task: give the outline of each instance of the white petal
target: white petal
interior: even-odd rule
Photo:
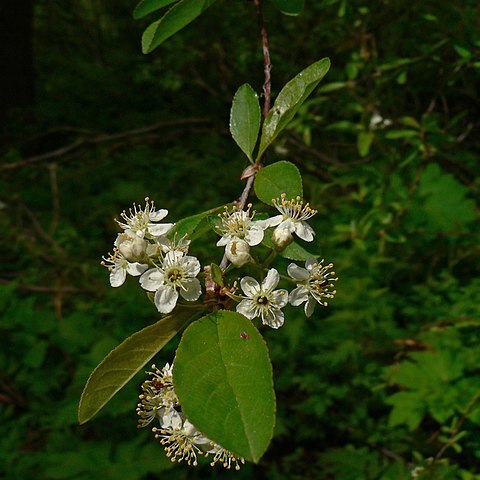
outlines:
[[[130,237],[133,238],[139,237],[140,238],[144,238],[145,234],[145,230],[144,229],[138,230],[129,229],[124,232]]]
[[[190,301],[196,301],[200,296],[202,294],[200,281],[196,278],[189,278],[182,281],[182,287],[184,287],[180,289],[180,294],[185,300]]]
[[[278,225],[278,228],[279,230],[284,229],[288,230],[290,233],[294,233],[296,228],[295,223],[291,218],[288,218],[284,220]]]
[[[236,310],[239,313],[251,320],[251,319],[255,318],[255,305],[252,300],[248,299],[244,299],[237,305]]]
[[[273,301],[276,305],[279,308],[283,308],[288,302],[289,296],[287,290],[283,289],[280,289],[273,292],[272,293]]]
[[[220,239],[216,244],[216,246],[223,246],[227,245],[231,237],[230,235],[223,235]]]
[[[310,275],[309,271],[293,263],[291,263],[287,268],[288,275],[294,279],[298,281],[303,281],[307,280],[310,276]]]
[[[157,308],[160,313],[169,313],[175,308],[179,295],[177,291],[172,287],[168,285],[164,285],[159,288],[156,292],[154,298],[154,302]]]
[[[304,307],[305,315],[308,317],[310,317],[313,313],[316,303],[315,299],[312,296],[307,302]]]
[[[173,228],[175,224],[171,223],[167,224],[157,224],[150,223],[147,225],[147,229],[150,234],[154,236],[161,236],[166,234]]]
[[[201,268],[200,263],[196,257],[192,256],[185,256],[182,261],[182,268],[183,266],[185,273],[189,275],[187,276],[195,277],[199,273]],[[180,253],[182,252],[177,252]]]
[[[148,268],[148,265],[139,263],[137,262],[133,262],[135,263],[128,263],[126,269],[129,274],[133,276],[138,276],[145,272]]]
[[[308,270],[312,270],[313,267],[316,263],[318,266],[318,261],[315,257],[311,257],[305,261],[305,266]]]
[[[245,241],[251,246],[255,246],[259,244],[260,244],[263,239],[264,235],[264,231],[263,230],[260,226],[256,225],[252,225],[245,235]]]
[[[311,227],[305,222],[295,222],[295,232],[298,237],[305,241],[310,242],[314,239],[315,233],[312,227]]]
[[[266,315],[262,316],[262,322],[272,328],[277,329],[281,327],[284,323],[284,313],[280,310],[275,310],[269,310]]]
[[[283,216],[282,215],[278,215],[268,219],[255,221],[255,224],[260,226],[260,227],[264,229],[275,226],[279,225],[282,221],[283,220]]]
[[[168,210],[164,209],[159,209],[161,210],[152,211],[149,213],[149,217],[151,221],[156,222],[160,221],[168,215]]]
[[[185,253],[178,251],[174,250],[170,250],[172,251],[167,252],[164,259],[162,266],[165,267],[170,266],[173,264],[178,264],[181,259],[183,258],[184,254]]]
[[[111,270],[109,278],[112,287],[118,287],[122,285],[125,281],[126,277],[126,269],[121,267],[115,267]]]
[[[271,291],[278,285],[280,278],[278,271],[273,268],[268,271],[267,275],[262,283],[262,289],[265,291]]]
[[[294,306],[298,306],[304,302],[308,301],[309,299],[308,289],[305,286],[301,285],[294,289],[290,294],[289,299],[290,303]]]
[[[247,276],[241,279],[240,284],[241,287],[243,291],[247,297],[253,297],[260,289],[260,284],[254,278]]]
[[[160,418],[160,423],[163,428],[178,430],[182,427],[183,421],[180,415],[174,408],[163,409],[162,415]]]
[[[163,275],[158,269],[154,268],[146,271],[140,278],[139,281],[142,288],[148,291],[152,292],[157,290],[163,283],[164,279]]]

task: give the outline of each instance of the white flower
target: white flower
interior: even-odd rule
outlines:
[[[243,240],[235,239],[231,239],[228,243],[225,250],[225,254],[228,260],[237,267],[241,267],[250,261],[251,257],[249,252],[250,248],[247,242]]]
[[[389,126],[393,124],[391,120],[387,118],[383,118],[378,111],[375,111],[372,116],[370,120],[370,127],[372,130],[381,129]]]
[[[140,283],[143,288],[148,291],[155,292],[154,301],[157,308],[160,313],[169,313],[175,308],[179,294],[187,301],[195,301],[201,296],[201,286],[199,281],[196,277],[200,271],[200,264],[197,258],[190,256],[184,256],[182,252],[176,251],[170,251],[165,256],[162,262],[161,266],[147,270],[140,278]]]
[[[213,455],[213,459],[210,465],[213,466],[217,463],[221,464],[224,468],[229,469],[234,465],[235,470],[240,470],[240,463],[245,465],[245,459],[236,455],[217,444],[213,442],[213,446],[206,454],[207,457],[209,454]]]
[[[134,203],[133,207],[133,211],[130,207],[128,214],[125,210],[120,214],[124,222],[116,220],[120,227],[124,229],[126,234],[133,238],[137,236],[141,238],[154,238],[164,235],[170,231],[174,224],[163,224],[155,223],[160,221],[168,215],[168,210],[165,209],[155,210],[154,202],[147,197],[145,200],[146,203],[144,209]]]
[[[147,255],[150,257],[161,257],[162,255],[171,251],[177,251],[185,254],[189,253],[188,252],[191,241],[186,238],[186,235],[181,238],[177,241],[176,238],[176,233],[173,240],[163,236],[155,239],[154,243],[149,244],[147,248]]]
[[[137,236],[133,237],[133,238],[124,233],[120,233],[114,243],[120,252],[127,260],[131,262],[140,261],[140,262],[146,259],[146,253],[149,243],[144,239]]]
[[[292,234],[296,234],[301,239],[309,242],[313,240],[315,232],[305,221],[314,216],[318,212],[310,207],[308,203],[304,204],[299,195],[294,199],[286,200],[286,194],[282,194],[280,198],[274,199],[272,201],[275,207],[281,214],[261,222],[268,227],[277,226],[272,236],[272,240],[279,249],[285,248],[292,240]]]
[[[290,277],[297,281],[297,286],[290,294],[289,302],[294,306],[298,306],[306,301],[304,309],[307,317],[312,315],[316,302],[325,307],[329,304],[323,299],[329,299],[335,296],[337,290],[330,290],[335,287],[332,282],[338,280],[334,276],[336,272],[330,271],[334,264],[323,265],[324,260],[318,262],[312,257],[306,261],[304,269],[293,263],[288,266],[287,270]]]
[[[172,367],[168,363],[160,370],[154,365],[151,366],[153,371],[147,372],[152,378],[145,381],[142,385],[142,393],[139,397],[140,401],[137,406],[136,410],[140,418],[138,422],[138,428],[146,427],[156,417],[162,426],[168,416],[170,411],[179,404],[178,400],[173,387]]]
[[[256,212],[250,213],[251,205],[250,203],[247,210],[237,210],[235,206],[232,212],[228,212],[227,206],[224,213],[218,216],[221,218],[222,225],[218,229],[222,235],[221,239],[217,242],[217,246],[225,246],[232,240],[243,240],[250,246],[256,246],[262,242],[264,235],[264,229],[267,228],[261,221],[254,221],[252,220]]]
[[[283,325],[284,321],[284,315],[281,309],[288,303],[288,293],[285,289],[273,290],[279,282],[280,278],[278,271],[274,269],[270,269],[261,285],[253,278],[248,276],[241,279],[240,284],[242,289],[246,296],[236,307],[236,311],[251,319],[261,317],[263,323],[273,328],[277,329]]]
[[[110,272],[110,283],[112,287],[120,287],[125,281],[127,273],[133,276],[139,276],[148,269],[148,265],[135,262],[129,262],[120,252],[116,247],[113,254],[109,254],[109,258],[103,257],[101,264],[106,267],[107,267]]]
[[[164,416],[161,428],[153,428],[152,430],[155,434],[155,438],[159,439],[161,444],[164,446],[167,456],[172,462],[179,461],[177,462],[185,461],[189,465],[197,466],[197,454],[204,455],[199,446],[204,446],[212,442],[193,426],[184,415],[172,409]]]

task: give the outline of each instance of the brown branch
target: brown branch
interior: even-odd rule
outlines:
[[[150,134],[161,128],[211,123],[211,120],[207,118],[192,118],[188,119],[159,122],[149,126],[126,131],[112,134],[102,134],[94,137],[81,139],[77,140],[69,145],[59,148],[55,150],[25,159],[17,162],[7,163],[0,167],[0,171],[5,171],[64,157],[70,154],[77,154],[82,148],[107,143],[114,142],[120,140],[125,140],[139,136]]]
[[[23,291],[39,293],[58,294],[59,292],[62,294],[92,294],[96,293],[96,289],[79,288],[71,286],[65,285],[64,286],[60,285],[53,287],[37,285],[23,285],[19,284],[21,285],[16,285],[16,288]],[[4,279],[0,279],[0,284],[7,285],[12,282]]]
[[[32,225],[39,236],[41,238],[47,243],[56,249],[63,254],[65,253],[63,247],[46,232],[35,215],[22,201],[19,205],[21,209],[28,217]]]
[[[263,16],[261,5],[261,0],[254,0],[254,4],[256,8],[259,26],[260,26],[260,30],[262,42],[262,46],[264,62],[264,81],[263,88],[264,98],[263,115],[265,118],[270,110],[271,98],[271,72],[272,66],[270,58],[268,39],[267,33],[264,21]]]

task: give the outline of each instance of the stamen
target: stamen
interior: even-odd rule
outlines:
[[[295,221],[303,221],[307,220],[312,217],[318,212],[310,207],[309,203],[304,204],[304,203],[300,196],[290,200],[286,200],[286,194],[282,193],[280,197],[272,200],[272,202],[279,212],[286,217],[290,218]]]

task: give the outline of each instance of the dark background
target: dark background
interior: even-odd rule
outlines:
[[[4,0],[0,5],[0,478],[22,479],[257,478],[280,479],[405,480],[417,466],[417,478],[473,480],[480,478],[480,401],[479,237],[478,218],[479,168],[478,101],[480,36],[478,4],[474,1],[330,0],[309,1],[300,17],[287,17],[263,1],[271,48],[273,95],[300,70],[324,56],[331,57],[332,69],[267,156],[269,162],[286,159],[296,164],[304,174],[305,196],[319,212],[312,222],[318,234],[313,247],[336,265],[338,294],[327,310],[318,308],[309,320],[292,308],[281,330],[264,332],[272,355],[278,404],[277,426],[273,442],[258,466],[246,465],[238,474],[203,465],[194,469],[170,464],[148,430],[136,431],[135,407],[140,375],[92,421],[80,427],[75,419],[79,397],[89,373],[108,351],[132,333],[157,319],[156,311],[133,281],[116,290],[109,287],[107,271],[98,264],[116,237],[114,215],[148,195],[169,212],[170,222],[231,201],[244,188],[239,176],[246,163],[228,133],[229,108],[236,89],[247,81],[260,94],[263,81],[262,52],[253,2],[222,0],[149,56],[140,54],[141,31],[159,15],[135,22],[130,15],[136,3],[125,0]],[[194,246],[199,259],[221,260],[208,239]],[[157,364],[173,359],[175,340],[159,356]]]

